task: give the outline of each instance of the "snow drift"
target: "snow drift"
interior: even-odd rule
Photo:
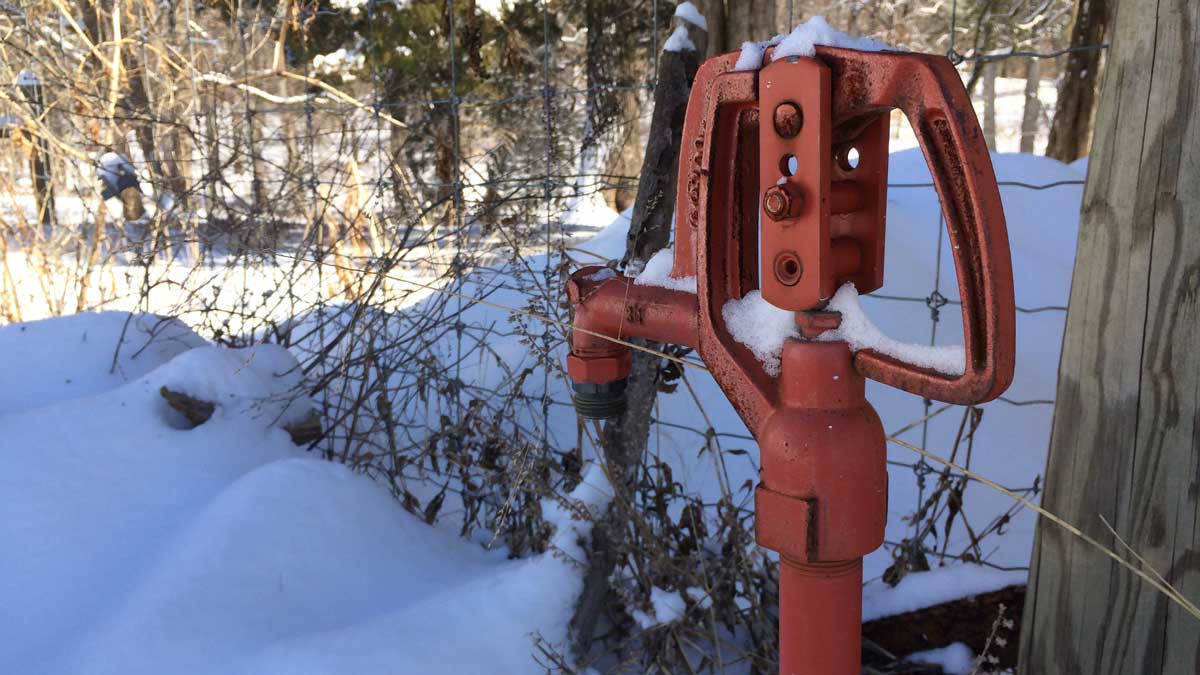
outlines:
[[[567,510],[548,503],[549,520],[559,526],[554,552],[517,562],[420,522],[374,481],[297,449],[280,426],[311,405],[296,393],[295,357],[273,344],[238,351],[209,346],[174,321],[152,338],[138,329],[119,340],[126,316],[102,313],[0,328],[0,343],[28,357],[21,372],[37,396],[22,407],[5,398],[0,417],[0,540],[6,552],[0,561],[0,672],[60,673],[467,672],[521,673],[535,671],[533,637],[561,644],[580,579],[572,564],[582,532]],[[163,385],[217,402],[210,421],[190,430],[158,394]],[[607,489],[602,474],[593,470],[571,498],[592,509],[603,505]],[[109,372],[116,343],[141,353],[124,361],[123,375]],[[18,399],[23,385],[8,372],[4,384],[5,394]],[[133,317],[132,326],[144,326],[147,317]]]

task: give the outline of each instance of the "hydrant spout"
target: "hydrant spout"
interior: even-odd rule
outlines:
[[[630,338],[640,338],[694,347],[698,340],[696,321],[697,304],[695,294],[653,286],[635,284],[633,279],[613,272],[607,267],[585,267],[572,275],[567,288],[574,315],[572,321],[571,354],[582,357],[614,354],[629,348],[616,341],[626,341]]]
[[[573,316],[567,369],[575,391],[574,401],[578,412],[588,418],[601,419],[619,415],[624,409],[624,387],[632,366],[630,338],[639,338],[687,346],[697,345],[697,302],[695,293],[635,284],[633,279],[616,273],[606,267],[593,266],[581,269],[573,274],[566,286]]]

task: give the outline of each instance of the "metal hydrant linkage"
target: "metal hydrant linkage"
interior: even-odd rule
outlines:
[[[864,396],[867,378],[925,397],[965,405],[992,400],[1006,389],[1013,375],[1015,322],[1011,264],[1001,202],[988,152],[968,97],[954,66],[941,56],[817,47],[815,56],[774,61],[769,49],[761,71],[733,71],[738,52],[711,58],[698,71],[689,100],[678,175],[672,277],[697,277],[697,293],[639,285],[602,267],[586,267],[573,274],[567,288],[574,315],[568,368],[580,414],[601,419],[620,413],[631,362],[629,349],[612,339],[643,338],[695,348],[756,439],[760,448],[761,480],[756,490],[756,540],[780,555],[780,671],[792,675],[849,675],[860,670],[862,557],[882,545],[887,511],[886,439],[879,417]],[[941,374],[868,349],[852,353],[845,342],[812,339],[840,325],[840,315],[824,309],[837,288],[850,281],[864,294],[883,284],[889,114],[896,107],[906,115],[926,157],[941,203],[955,262],[962,304],[965,363],[961,374]],[[770,375],[749,349],[732,338],[721,313],[725,304],[757,290],[770,305],[795,312],[799,337],[785,340],[778,377]]]

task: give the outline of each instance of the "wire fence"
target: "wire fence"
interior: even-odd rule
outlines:
[[[123,309],[177,316],[222,345],[280,342],[296,353],[321,412],[324,433],[311,449],[375,476],[413,513],[518,556],[542,552],[550,545],[540,503],[567,497],[588,461],[604,459],[603,430],[575,418],[561,364],[569,320],[564,304],[566,275],[579,265],[620,259],[620,251],[583,244],[632,204],[661,52],[675,5],[664,0],[374,2],[148,3],[4,1],[0,10],[0,98],[0,131],[16,151],[0,153],[1,317],[12,322],[86,310]],[[736,424],[694,354],[654,348],[664,379],[629,512],[629,538],[614,576],[611,607],[645,607],[651,588],[700,589],[689,626],[651,634],[613,610],[606,644],[639,645],[605,668],[687,661],[682,639],[714,655],[704,668],[772,668],[774,562],[752,545],[752,492],[737,480],[758,473],[752,439]],[[968,479],[917,459],[890,459],[894,472],[911,471],[916,501],[891,507],[907,514],[909,535],[887,542],[897,575],[931,566],[927,558],[990,564],[986,542],[1002,533],[1020,505],[972,519],[963,495]],[[978,39],[995,21],[974,2],[966,29],[957,2],[933,15],[924,44],[941,45],[955,65],[995,68],[1104,46],[1062,47],[1066,23],[1058,0],[1022,10],[1050,16],[1020,41],[997,49]],[[974,433],[997,404],[1031,410],[1053,406],[1052,399],[1001,398],[996,404],[967,409],[922,401],[922,415],[895,433],[919,432],[919,447],[972,463]],[[945,228],[939,219],[929,243],[935,263],[926,296],[874,293],[874,301],[927,306],[930,345],[959,301],[945,294],[941,265]],[[909,27],[866,16],[859,3],[832,2],[825,9],[882,37]],[[930,423],[956,414],[963,418],[953,447],[930,446]],[[1000,186],[1018,191],[1078,190],[1082,179],[1032,183],[1003,176]],[[789,0],[774,5],[790,26],[814,5]],[[952,511],[969,531],[963,550],[949,550]],[[1066,312],[1061,305],[1018,306],[1023,315]],[[1032,474],[1012,492],[1037,496],[1040,478]],[[888,189],[932,191],[932,182],[894,182]],[[962,36],[972,36],[978,45],[959,52]]]

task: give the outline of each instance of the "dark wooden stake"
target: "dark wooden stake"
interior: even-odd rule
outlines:
[[[629,274],[638,274],[653,254],[666,247],[670,241],[675,201],[676,178],[682,131],[691,85],[701,59],[694,51],[663,52],[660,59],[659,78],[654,95],[654,105],[643,163],[641,168],[637,193],[623,261]],[[703,33],[698,29],[691,29],[692,33]]]
[[[596,625],[609,597],[609,577],[616,565],[625,537],[629,506],[632,502],[633,484],[648,443],[651,413],[657,392],[661,359],[639,350],[633,353],[633,365],[626,392],[627,408],[622,416],[606,424],[600,438],[616,494],[606,513],[593,527],[588,571],[585,575],[583,588],[570,626],[574,651],[580,655],[585,654],[590,646]],[[655,90],[654,108],[624,260],[629,274],[636,274],[651,256],[669,244],[675,193],[675,181],[684,115],[690,90],[701,57],[693,51],[662,52],[659,63],[659,81]],[[701,30],[689,25],[689,31],[695,36]]]

